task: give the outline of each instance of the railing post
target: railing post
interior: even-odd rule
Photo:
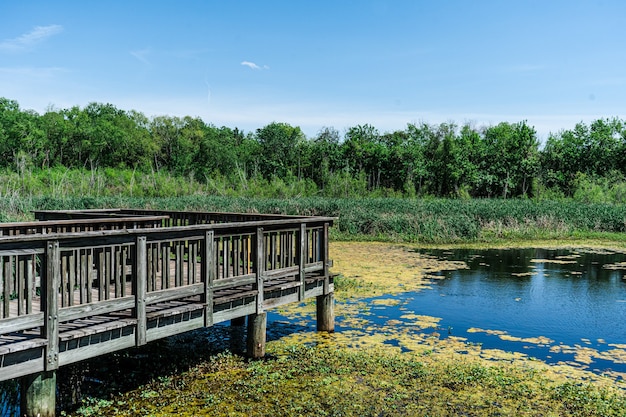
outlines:
[[[256,310],[257,314],[262,313],[264,310],[263,302],[264,304],[264,290],[265,262],[264,239],[264,232],[262,227],[258,227],[256,233],[257,237],[256,248],[256,267],[257,297],[257,306]]]
[[[302,223],[300,226],[299,259],[299,275],[300,285],[299,300],[301,301],[305,299],[306,284],[305,277],[305,269],[307,257],[306,249],[307,237],[306,227],[306,223]]]
[[[328,265],[329,261],[329,224],[325,223],[323,228],[322,239],[322,256],[324,280],[323,289],[323,294],[316,297],[317,329],[319,331],[333,332],[335,324],[334,303],[334,293],[330,288],[330,274]]]
[[[205,326],[208,327],[213,325],[213,284],[217,274],[216,252],[214,236],[214,230],[210,230],[205,233],[204,246],[204,259],[202,263],[204,284],[205,319]]]
[[[147,240],[146,236],[138,236],[136,242],[135,264],[134,268],[135,274],[134,280],[135,304],[135,313],[137,321],[136,330],[136,345],[141,346],[147,343],[146,295],[147,287]]]
[[[326,294],[330,293],[330,283],[329,260],[329,225],[326,221],[324,224],[322,237],[323,241],[322,243],[323,251],[322,261],[323,263],[324,285],[323,291],[325,295]]]
[[[20,414],[25,416],[54,417],[56,405],[56,369],[58,369],[59,339],[58,316],[58,293],[61,280],[60,273],[60,249],[58,241],[48,241],[46,245],[46,263],[44,271],[46,277],[42,277],[41,284],[42,309],[45,315],[41,336],[47,339],[47,343],[44,367],[45,371],[23,377],[21,381],[21,388],[20,399],[21,407]]]
[[[56,370],[58,366],[59,340],[58,315],[58,293],[61,280],[60,273],[60,249],[58,241],[47,241],[46,264],[46,278],[41,282],[46,284],[42,296],[42,298],[45,303],[44,309],[45,313],[45,317],[43,329],[44,336],[47,340],[46,359],[44,367],[46,371]]]
[[[256,232],[257,236],[256,243],[256,259],[257,299],[256,313],[248,316],[247,321],[247,330],[246,353],[247,356],[254,359],[262,358],[265,354],[266,332],[266,324],[267,316],[264,310],[263,302],[264,300],[264,284],[265,258],[264,243],[263,228],[258,227]]]

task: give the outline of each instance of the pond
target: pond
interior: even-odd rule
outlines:
[[[430,286],[423,290],[367,299],[365,309],[361,301],[357,317],[337,317],[337,331],[389,332],[391,328],[397,331],[398,337],[389,336],[382,342],[396,345],[405,350],[411,350],[410,344],[405,342],[411,333],[433,335],[440,339],[455,337],[472,344],[480,344],[483,349],[497,349],[516,352],[551,363],[565,363],[601,374],[611,374],[617,379],[623,378],[626,372],[626,282],[623,278],[626,267],[626,254],[602,250],[509,249],[505,250],[434,250],[421,252],[441,259],[466,262],[468,268],[433,274]],[[289,319],[279,315],[271,315],[277,321]]]

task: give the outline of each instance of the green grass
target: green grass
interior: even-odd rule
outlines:
[[[626,205],[603,203],[582,203],[569,200],[552,201],[485,199],[469,200],[447,199],[403,199],[399,198],[335,199],[316,197],[288,198],[280,199],[193,195],[187,196],[162,198],[148,197],[133,197],[95,196],[58,198],[49,196],[29,197],[0,197],[0,221],[33,219],[30,210],[43,209],[70,209],[120,207],[202,211],[252,212],[332,216],[338,218],[332,231],[332,238],[336,240],[376,240],[439,244],[469,242],[494,242],[504,240],[515,240],[604,238],[623,240],[622,234],[626,229]]]

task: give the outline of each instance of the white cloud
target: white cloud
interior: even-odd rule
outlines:
[[[253,62],[247,61],[243,61],[242,60],[241,65],[246,66],[254,70],[258,70],[265,69],[265,70],[269,69],[269,66],[265,65],[262,66],[262,67]]]
[[[47,26],[37,26],[29,32],[13,39],[8,39],[0,42],[0,50],[9,51],[18,51],[27,49],[43,41],[52,36],[62,32],[63,27],[59,25],[49,25]]]
[[[130,54],[145,64],[149,65],[150,63],[147,57],[150,53],[150,50],[146,49],[141,50],[131,51],[130,50]]]

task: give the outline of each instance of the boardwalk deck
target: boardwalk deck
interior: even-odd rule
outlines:
[[[334,218],[225,213],[200,213],[136,210],[100,210],[91,211],[37,212],[36,217],[42,221],[19,224],[0,224],[0,381],[56,369],[61,366],[187,331],[246,316],[262,314],[268,309],[313,297],[327,296],[333,292],[333,277],[328,271],[332,263],[328,256],[328,230]]]

